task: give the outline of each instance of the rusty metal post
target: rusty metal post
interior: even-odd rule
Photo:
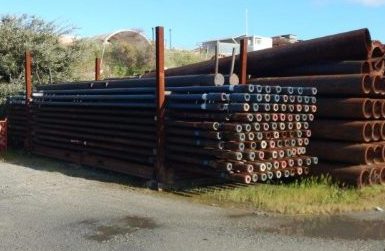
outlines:
[[[165,160],[164,152],[165,144],[164,146],[165,140],[164,115],[165,115],[165,84],[164,61],[164,28],[158,25],[156,28],[156,107],[157,129],[157,158],[155,164],[155,178],[158,184],[164,183],[165,173],[164,158]]]
[[[100,58],[96,58],[95,61],[95,80],[100,80],[101,63],[101,59]]]
[[[240,63],[239,74],[240,84],[246,84],[247,82],[247,52],[248,42],[247,38],[245,38],[241,40],[240,47]]]
[[[26,138],[24,144],[24,145],[27,150],[30,149],[31,145],[31,118],[30,107],[30,103],[32,99],[32,76],[31,72],[32,60],[31,54],[28,50],[25,53],[25,80],[26,88],[25,105],[27,121],[27,126],[26,124],[27,129]]]

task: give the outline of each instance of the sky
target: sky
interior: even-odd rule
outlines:
[[[202,41],[245,34],[247,29],[249,35],[273,36],[283,34],[295,34],[301,39],[309,39],[322,36],[367,27],[370,31],[373,39],[378,39],[385,42],[385,0],[253,0],[139,0],[134,1],[130,0],[66,0],[62,1],[48,0],[0,0],[0,14],[12,14],[19,15],[24,13],[38,16],[48,21],[54,21],[59,25],[71,25],[76,27],[75,36],[86,37],[106,33],[122,29],[133,28],[143,30],[148,38],[152,38],[152,27],[159,26],[164,26],[167,44],[169,44],[169,30],[171,29],[172,46],[176,48],[193,49]]]

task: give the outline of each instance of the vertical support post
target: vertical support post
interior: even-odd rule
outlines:
[[[24,146],[28,151],[31,147],[31,141],[32,143],[31,136],[31,120],[30,103],[32,99],[32,75],[31,71],[32,65],[32,60],[31,53],[27,50],[25,53],[25,80],[26,90],[25,103],[26,125],[27,130],[26,131],[26,137],[24,142]]]
[[[239,72],[240,84],[246,84],[247,82],[247,56],[248,44],[248,40],[249,39],[245,38],[241,40],[240,45],[240,63]]]
[[[165,130],[164,126],[165,106],[165,83],[164,60],[164,28],[158,25],[156,28],[156,102],[157,136],[157,156],[155,166],[155,178],[158,183],[158,187],[159,189],[159,184],[164,183],[165,175],[165,168],[164,164],[165,154],[164,147],[165,149]]]
[[[25,78],[26,90],[26,94],[25,99],[26,105],[29,105],[30,102],[32,97],[32,77],[31,70],[32,60],[31,55],[29,51],[26,51],[25,54]]]
[[[100,80],[100,76],[101,64],[101,60],[100,58],[96,58],[95,61],[95,78],[96,82],[98,80]]]

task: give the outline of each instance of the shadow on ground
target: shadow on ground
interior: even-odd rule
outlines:
[[[139,178],[102,169],[88,166],[85,166],[50,158],[36,155],[22,150],[14,150],[12,149],[2,156],[4,161],[8,163],[19,165],[29,168],[37,170],[52,172],[58,172],[68,176],[100,181],[102,182],[115,183],[132,187],[142,188],[146,187],[146,180]]]
[[[21,150],[12,149],[2,156],[4,161],[8,163],[19,165],[37,170],[52,172],[58,172],[68,176],[100,181],[103,182],[114,183],[132,187],[143,188],[149,187],[148,186],[147,180],[128,175],[115,172],[103,169],[86,166],[37,155]],[[220,179],[206,178],[189,180],[180,181],[173,185],[165,185],[164,190],[173,194],[184,197],[189,197],[198,196],[208,192],[212,192],[216,190],[232,189],[245,187],[250,185],[240,183],[228,182]],[[282,183],[277,183],[271,182],[271,184],[282,185]]]
[[[146,188],[148,184],[146,180],[132,176],[94,167],[80,165],[55,159],[37,155],[21,150],[12,149],[2,156],[5,162],[18,165],[37,170],[52,172],[58,172],[68,176],[100,181],[103,182],[115,183],[127,186],[141,188]],[[181,181],[174,185],[166,185],[164,190],[168,192],[179,196],[188,197],[198,196],[203,193],[219,189],[232,189],[238,187],[243,187],[247,185],[228,182],[221,180],[209,178],[202,178],[204,179],[189,180]]]

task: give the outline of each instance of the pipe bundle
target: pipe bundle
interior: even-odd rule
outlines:
[[[348,73],[357,72],[357,70],[362,68],[365,72],[367,65],[364,61],[368,60],[368,53],[373,60],[381,57],[382,49],[380,45],[375,47],[371,46],[371,37],[367,28],[348,32],[317,38],[283,46],[256,51],[249,52],[247,58],[247,74],[257,77],[285,76],[315,75]],[[166,76],[197,74],[207,74],[213,72],[214,66],[214,61],[210,60],[189,65],[169,69],[165,71]],[[219,58],[219,72],[226,72],[230,69],[232,61],[231,57]],[[239,73],[239,61],[237,58],[234,70]],[[376,67],[380,65],[376,62],[370,62],[371,66]],[[154,73],[149,73],[148,76],[154,76]],[[354,63],[349,62],[354,61]]]
[[[321,163],[317,168],[312,169],[314,174],[331,174],[333,178],[348,184],[359,186],[376,183],[385,183],[384,157],[385,133],[385,103],[384,99],[385,91],[385,81],[384,77],[385,63],[385,47],[380,41],[372,41],[368,28],[322,37],[274,48],[257,51],[248,52],[247,59],[247,72],[251,77],[248,83],[252,84],[287,87],[315,87],[318,91],[318,105],[317,118],[314,123],[313,135],[315,139],[310,146],[310,153],[320,157]],[[168,69],[165,75],[170,76],[184,74],[200,74],[212,72],[214,68],[212,60],[189,65]],[[224,72],[231,66],[231,57],[219,59],[219,69]],[[239,65],[235,64],[235,71],[239,71]]]
[[[166,79],[166,136],[165,154],[167,170],[166,180],[171,183],[182,177],[198,177],[207,176],[247,183],[292,177],[307,174],[310,166],[317,162],[317,158],[309,156],[306,151],[311,133],[308,125],[313,121],[316,108],[316,88],[288,87],[251,85],[238,85],[219,74],[210,75],[178,76]],[[38,154],[129,174],[149,179],[153,177],[154,163],[157,157],[156,148],[155,79],[127,79],[46,85],[37,88],[30,103],[30,120],[31,130],[26,134],[31,141],[31,151]],[[9,112],[19,106],[25,108],[24,96],[14,96],[8,100]]]
[[[383,45],[377,41],[373,41],[368,48],[367,53],[353,61],[347,56],[336,61],[330,61],[284,68],[279,72],[272,71],[271,77],[256,78],[249,81],[268,85],[315,86],[318,91],[318,109],[313,126],[313,136],[312,143],[309,147],[309,153],[318,155],[321,164],[311,170],[315,175],[330,174],[334,179],[346,184],[354,185],[360,187],[367,185],[385,183],[385,98],[384,63],[385,53]]]
[[[145,78],[141,79],[126,79],[57,84],[40,86],[34,94],[30,106],[31,130],[28,135],[20,135],[31,140],[31,151],[38,154],[72,161],[81,164],[104,168],[149,179],[153,178],[153,167],[155,160],[156,150],[155,93],[155,78]],[[172,90],[176,87],[181,88],[188,86],[201,86],[220,87],[224,85],[225,77],[220,74],[181,76],[167,78],[167,90]],[[10,110],[15,106],[22,106],[26,103],[22,100],[23,96],[15,96],[9,100]],[[233,77],[228,79],[231,84],[237,84],[238,79]]]
[[[265,182],[273,179],[278,180],[309,173],[309,166],[317,163],[317,158],[309,156],[306,151],[311,133],[309,126],[313,121],[316,108],[315,88],[288,87],[272,86],[250,85],[235,86],[227,91],[211,89],[209,93],[196,94],[190,93],[173,93],[167,97],[168,106],[166,148],[167,165],[177,169],[181,169],[213,176],[218,176],[244,183],[259,182]]]
[[[8,142],[13,146],[23,146],[25,142],[27,131],[28,126],[27,125],[28,121],[27,114],[27,106],[25,102],[25,96],[21,95],[16,96],[11,96],[7,98],[6,106],[6,110],[8,123]]]
[[[212,74],[216,63],[212,60],[166,70],[167,99],[166,136],[166,160],[171,169],[225,178],[245,182],[266,180],[272,177],[285,176],[285,172],[317,161],[311,155],[320,157],[321,165],[311,169],[313,175],[329,174],[337,180],[360,187],[375,183],[385,183],[385,82],[384,78],[385,62],[385,50],[380,41],[372,41],[368,29],[361,29],[264,50],[249,52],[247,56],[247,72],[251,77],[247,86],[237,86],[237,78]],[[64,144],[57,139],[74,140],[65,143],[75,149],[58,150],[48,147],[42,149],[52,155],[58,155],[65,159],[75,154],[78,161],[95,165],[105,165],[119,158],[122,169],[126,168],[127,157],[134,163],[146,166],[149,171],[156,153],[154,143],[154,104],[155,84],[154,73],[148,73],[144,79],[130,79],[50,85],[39,88],[32,102],[32,132],[33,146],[43,147],[41,143],[55,140],[55,144]],[[9,102],[10,135],[20,140],[28,132],[23,125],[23,119],[29,114],[24,114],[22,97],[14,97]],[[227,72],[230,68],[239,71],[238,59],[232,68],[233,58],[219,58],[218,68],[220,72]],[[312,133],[314,140],[307,148],[309,133],[307,128],[317,108],[316,119],[313,124]],[[318,89],[317,107],[312,102],[313,98],[312,87]],[[57,131],[68,135],[55,136]],[[120,142],[130,140],[131,145]],[[95,137],[85,138],[89,133]]]

